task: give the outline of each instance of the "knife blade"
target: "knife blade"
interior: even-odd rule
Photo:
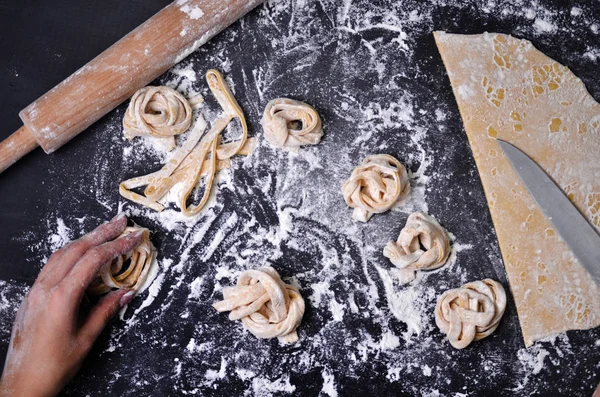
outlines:
[[[539,165],[518,148],[503,140],[497,139],[500,146],[528,190],[561,237],[566,243],[575,256],[596,282],[600,284],[600,237],[594,228],[575,206],[562,190]]]

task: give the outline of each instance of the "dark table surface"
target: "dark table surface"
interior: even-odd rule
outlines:
[[[322,115],[325,131],[323,143],[294,155],[272,150],[263,142],[250,158],[237,160],[218,187],[217,201],[193,223],[174,224],[168,214],[161,217],[121,199],[116,188],[121,180],[159,168],[162,157],[143,145],[122,140],[120,127],[125,103],[50,157],[37,149],[0,176],[0,362],[5,355],[17,306],[51,251],[67,238],[75,238],[124,209],[137,222],[152,229],[159,256],[160,273],[154,284],[105,333],[64,395],[364,395],[590,395],[600,380],[600,329],[571,332],[525,350],[512,297],[499,329],[490,337],[461,351],[453,350],[434,325],[432,312],[438,293],[467,281],[491,277],[508,286],[487,205],[451,89],[431,33],[437,29],[458,33],[503,32],[531,40],[538,49],[567,66],[583,80],[593,97],[600,100],[600,5],[597,0],[539,2],[532,6],[522,1],[408,1],[294,0],[265,3],[155,82],[208,94],[202,75],[212,66],[225,71],[247,116],[252,136],[261,136],[260,116],[268,99],[285,95],[312,103]],[[56,1],[0,0],[0,140],[20,127],[20,110],[170,2],[153,0]],[[296,346],[280,346],[276,340],[261,342],[209,306],[221,296],[221,287],[233,283],[240,271],[270,263],[287,280],[299,283],[308,306]],[[405,208],[375,217],[366,226],[353,224],[338,188],[361,158],[376,151],[394,154],[412,171],[413,196]],[[452,263],[434,274],[421,275],[413,285],[400,287],[389,278],[389,264],[381,254],[382,245],[396,237],[411,210],[425,210],[436,216],[455,238]],[[418,316],[416,329],[403,321],[412,314]],[[207,120],[217,107],[209,99]]]

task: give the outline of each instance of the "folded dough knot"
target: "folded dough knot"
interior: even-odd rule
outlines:
[[[502,285],[491,279],[466,283],[463,287],[446,291],[439,297],[435,310],[435,321],[440,330],[446,334],[453,347],[461,349],[469,345],[473,340],[477,341],[490,335],[498,326],[506,306],[506,295]]]
[[[297,151],[300,146],[305,145],[314,145],[319,143],[323,134],[321,120],[316,110],[311,106],[303,102],[298,101],[285,98],[278,98],[272,100],[267,104],[262,121],[263,128],[267,141],[276,147]],[[302,124],[300,129],[291,128],[290,124],[297,120]]]
[[[165,86],[148,86],[137,91],[131,99],[123,120],[124,134],[127,139],[131,139],[136,136],[151,136],[163,139],[168,149],[172,150],[175,146],[174,135],[183,133],[190,127],[192,120],[192,110],[187,100],[179,93],[173,89]]]
[[[113,289],[127,288],[136,291],[144,284],[151,268],[155,255],[155,248],[149,238],[149,231],[147,228],[135,227],[127,227],[119,238],[143,229],[142,239],[139,245],[131,251],[114,259],[101,267],[96,278],[88,287],[87,292],[92,295],[101,295],[111,291]]]
[[[389,242],[385,247],[383,253],[396,267],[400,268],[403,274],[403,278],[406,282],[414,280],[416,270],[432,270],[441,267],[446,261],[450,253],[449,240],[447,234],[435,218],[419,212],[414,212],[409,217],[396,242]]]
[[[223,288],[223,300],[212,305],[218,312],[231,311],[229,317],[231,321],[241,319],[245,327],[258,338],[269,338],[278,337],[282,342],[291,343],[298,341],[296,330],[302,319],[305,308],[304,301],[299,292],[294,286],[286,284],[281,280],[277,272],[271,267],[265,267],[254,270],[249,270],[242,273],[239,278],[236,286]]]
[[[410,186],[406,169],[397,159],[392,156],[384,154],[378,154],[366,157],[361,165],[354,169],[349,180],[346,181],[342,187],[342,192],[347,205],[354,208],[353,218],[362,222],[367,222],[374,213],[381,213],[388,210],[401,198],[406,196],[410,190]]]

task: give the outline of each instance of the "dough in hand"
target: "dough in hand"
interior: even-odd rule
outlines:
[[[270,101],[267,105],[263,116],[262,123],[265,137],[270,144],[276,147],[298,152],[299,147],[305,145],[314,145],[319,143],[323,134],[321,120],[316,110],[311,106],[303,102],[285,98],[278,98]],[[297,122],[301,123],[300,129],[293,128],[292,122]]]
[[[435,320],[438,327],[448,338],[452,346],[458,349],[466,348],[470,343],[484,338],[491,334],[497,328],[506,308],[506,294],[501,284],[491,279],[485,279],[465,284],[460,288],[448,290],[439,297],[435,310]]]
[[[383,253],[395,266],[399,268],[402,274],[401,280],[405,282],[412,281],[415,277],[415,271],[420,270],[432,270],[441,267],[446,261],[450,252],[449,239],[447,234],[443,227],[439,224],[435,218],[420,212],[414,212],[409,217],[396,242],[389,242],[385,247]]]
[[[150,240],[148,228],[134,227],[127,227],[119,237],[119,238],[143,229],[142,239],[139,245],[130,252],[126,253],[103,265],[100,269],[96,278],[88,287],[87,292],[92,295],[101,295],[109,292],[114,289],[128,288],[136,291],[143,286],[150,271],[156,252],[155,248]]]
[[[213,307],[219,312],[230,311],[229,320],[236,320],[240,319],[246,328],[258,338],[272,338],[277,337],[284,343],[294,343],[299,339],[296,330],[302,319],[305,309],[304,301],[299,292],[294,286],[286,284],[282,281],[277,272],[271,267],[264,267],[254,270],[248,270],[242,273],[238,279],[236,286],[224,288],[223,293],[224,300],[214,303]]]
[[[173,89],[165,86],[147,86],[137,91],[132,97],[123,120],[124,134],[127,139],[131,139],[136,136],[152,136],[164,140],[168,150],[175,148],[175,141],[174,136],[185,132],[190,126],[192,122],[192,109],[186,98]]]
[[[355,168],[350,177],[342,187],[342,193],[348,206],[354,208],[353,219],[363,222],[367,222],[373,214],[385,212],[394,206],[398,200],[407,196],[410,191],[410,186],[407,172],[404,166],[394,157],[386,154],[379,154],[366,157],[361,165]]]

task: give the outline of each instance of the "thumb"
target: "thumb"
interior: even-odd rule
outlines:
[[[92,310],[80,331],[80,339],[90,348],[105,327],[114,316],[118,310],[130,302],[134,298],[135,291],[124,289],[119,289],[121,290],[114,291],[105,296]]]

